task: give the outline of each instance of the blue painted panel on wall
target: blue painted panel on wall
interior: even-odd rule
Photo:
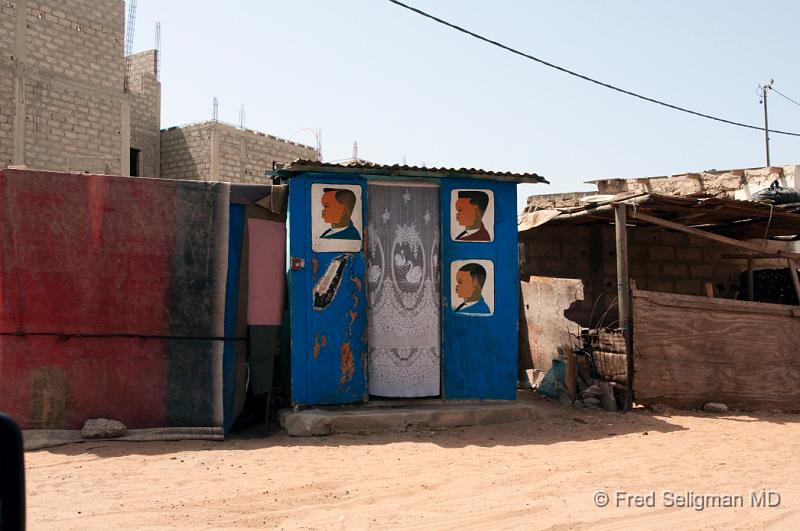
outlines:
[[[517,374],[519,281],[517,251],[516,183],[493,181],[444,179],[441,184],[443,325],[443,396],[447,399],[515,399]],[[491,261],[494,267],[494,310],[492,315],[479,315],[453,311],[451,288],[451,262],[471,259]],[[490,189],[494,196],[494,242],[455,241],[451,240],[451,190],[462,189]]]
[[[362,401],[367,398],[366,363],[366,290],[363,245],[356,252],[313,252],[312,247],[312,212],[311,193],[313,183],[361,185],[361,197],[356,206],[364,219],[365,180],[357,175],[334,176],[310,173],[291,178],[289,182],[289,218],[290,262],[297,258],[305,260],[303,269],[289,271],[291,342],[291,375],[292,401],[296,404],[344,404]],[[318,294],[315,305],[315,287]]]
[[[240,268],[244,234],[245,209],[244,205],[231,204],[229,214],[229,234],[227,276],[225,299],[224,331],[225,337],[235,337],[237,329]],[[223,351],[223,394],[224,432],[228,433],[235,420],[234,411],[236,376],[236,341],[226,340]]]

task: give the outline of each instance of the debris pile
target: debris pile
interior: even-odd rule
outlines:
[[[538,385],[531,385],[539,394],[559,400],[563,404],[582,409],[602,408],[609,411],[615,411],[625,403],[627,375],[627,366],[624,339],[620,330],[599,329],[597,330],[583,330],[580,347],[553,360],[550,370],[541,377],[537,376]],[[535,378],[532,372],[530,380]]]

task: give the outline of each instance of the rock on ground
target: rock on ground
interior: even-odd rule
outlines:
[[[704,405],[703,409],[705,412],[716,413],[725,413],[729,410],[726,405],[722,403],[709,402]]]
[[[650,409],[655,413],[659,414],[663,414],[668,412],[668,407],[663,404],[659,403],[657,403],[649,406]]]
[[[595,408],[599,407],[601,403],[600,399],[591,397],[589,398],[584,398],[582,401],[584,407],[589,408]]]
[[[600,398],[603,394],[603,390],[598,383],[594,383],[587,388],[580,394],[582,399],[591,398]]]
[[[90,419],[85,422],[81,430],[81,436],[86,439],[107,438],[113,438],[125,436],[127,432],[127,426],[119,421],[111,419],[100,418],[98,419]]]

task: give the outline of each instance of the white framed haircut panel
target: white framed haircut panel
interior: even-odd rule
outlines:
[[[363,217],[362,210],[363,193],[361,185],[316,183],[311,185],[311,232],[312,248],[314,252],[358,252],[362,249],[363,226]]]
[[[463,315],[489,316],[494,314],[495,301],[494,292],[494,265],[491,260],[481,259],[454,260],[450,265],[451,291],[450,298],[452,311]]]
[[[450,224],[450,236],[453,241],[466,242],[494,242],[494,225],[495,217],[494,194],[492,190],[486,189],[454,189],[451,191],[450,206],[451,217]]]

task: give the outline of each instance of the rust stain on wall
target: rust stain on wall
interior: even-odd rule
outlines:
[[[355,276],[351,278],[353,279],[352,280],[359,292],[363,291],[362,290],[362,282],[360,278]]]
[[[314,359],[318,359],[319,354],[320,350],[326,346],[327,342],[327,337],[325,336],[320,337],[319,334],[316,334],[314,344],[313,351],[313,355]]]
[[[354,361],[350,346],[350,341],[341,344],[340,360],[341,374],[340,381],[340,385],[343,385],[352,380],[354,373]]]
[[[366,349],[363,349],[361,352],[361,359],[362,367],[366,368],[367,366],[367,353]]]
[[[319,264],[318,259],[315,254],[312,259],[312,279],[316,280],[318,271]]]

